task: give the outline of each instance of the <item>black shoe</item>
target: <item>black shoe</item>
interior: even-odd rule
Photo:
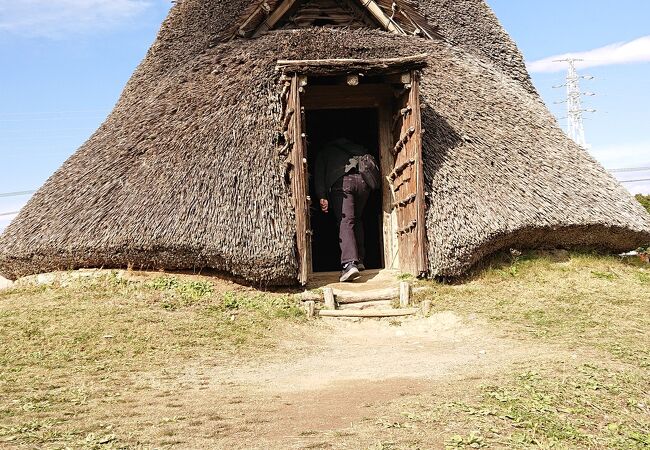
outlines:
[[[359,271],[357,267],[354,263],[347,263],[343,268],[341,273],[340,282],[354,281],[360,277]]]
[[[365,266],[363,262],[359,262],[357,265],[357,269],[361,272],[365,271],[366,270]]]

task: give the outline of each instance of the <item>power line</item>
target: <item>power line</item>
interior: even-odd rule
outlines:
[[[87,110],[81,110],[59,111],[47,111],[25,112],[0,113],[0,118],[13,117],[38,116],[51,115],[72,115],[77,114],[100,113],[106,113],[110,112],[110,109],[91,109]]]
[[[32,190],[28,191],[23,191],[4,193],[0,193],[0,198],[14,197],[18,196],[22,196],[34,194],[37,190]]]
[[[15,215],[19,213],[19,211],[16,211],[14,212],[0,213],[0,217],[11,216],[11,215]]]
[[[645,171],[649,171],[650,167],[636,167],[634,168],[624,168],[614,169],[608,170],[612,173],[636,172]]]
[[[622,183],[630,183],[645,182],[650,181],[650,178],[646,178],[646,179],[626,180],[620,181]]]

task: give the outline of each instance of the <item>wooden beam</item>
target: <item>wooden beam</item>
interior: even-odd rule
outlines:
[[[390,18],[385,15],[383,11],[374,0],[357,0],[357,2],[371,14],[379,23],[382,27],[391,32],[397,34],[405,34],[403,30],[399,29],[396,25]]]
[[[402,309],[370,310],[323,310],[319,311],[319,316],[324,317],[342,317],[365,318],[399,317],[415,315],[419,312],[419,309],[413,308],[408,309]]]
[[[383,289],[378,289],[362,292],[336,291],[336,297],[338,304],[348,304],[363,303],[377,301],[387,301],[394,300],[399,298],[399,292],[397,288],[387,288]]]
[[[294,5],[296,2],[296,0],[284,0],[262,24],[258,28],[255,32],[253,36],[257,37],[262,34],[271,29],[275,26]]]
[[[255,18],[256,16],[264,11],[265,15],[270,13],[270,7],[266,0],[260,4],[248,18],[239,27],[236,34],[240,36],[245,37],[247,33],[246,29],[249,25]]]
[[[346,74],[353,73],[363,73],[368,75],[377,74],[384,74],[399,73],[409,70],[425,67],[427,63],[428,54],[424,53],[405,57],[378,59],[326,59],[304,60],[278,60],[276,66],[276,70],[286,73],[296,73],[321,76]]]
[[[392,94],[390,87],[385,84],[361,84],[354,87],[343,85],[312,85],[304,95],[303,104],[307,110],[322,109],[375,108],[389,101]]]

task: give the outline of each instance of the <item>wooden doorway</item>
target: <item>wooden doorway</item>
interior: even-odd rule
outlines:
[[[278,61],[278,69],[282,70],[284,111],[283,120],[284,148],[288,154],[289,172],[296,218],[296,248],[299,264],[299,282],[306,285],[314,268],[312,217],[312,210],[317,207],[318,199],[312,199],[309,192],[309,141],[307,120],[311,111],[364,109],[376,111],[378,152],[384,182],[380,193],[381,213],[380,221],[381,231],[377,237],[382,266],[421,276],[427,273],[424,182],[423,174],[419,82],[419,70],[424,64],[426,54],[415,57],[381,60]]]

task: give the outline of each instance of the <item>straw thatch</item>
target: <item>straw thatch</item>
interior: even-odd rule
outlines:
[[[183,0],[174,7],[157,40],[125,89],[115,109],[98,131],[47,181],[0,238],[0,273],[10,278],[57,269],[84,267],[137,267],[173,269],[213,268],[262,284],[294,283],[297,275],[293,211],[276,138],[281,125],[278,74],[274,69],[278,59],[352,58],[386,58],[429,53],[422,81],[425,167],[427,198],[427,232],[431,275],[458,276],[484,256],[504,247],[587,245],[623,250],[650,242],[650,216],[600,165],[565,137],[532,88],[520,54],[481,0],[424,0],[413,7],[440,29],[446,41],[394,35],[381,30],[325,28],[275,31],[254,39],[225,40],[253,2],[235,1]]]

